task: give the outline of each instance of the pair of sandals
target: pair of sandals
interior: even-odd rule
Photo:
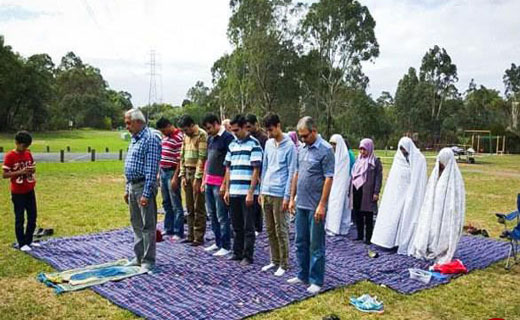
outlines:
[[[465,227],[463,228],[465,232],[471,235],[480,235],[484,237],[489,237],[489,234],[486,229],[479,229],[471,225],[467,226],[463,226]]]
[[[38,228],[34,233],[33,235],[35,238],[39,238],[51,236],[53,235],[54,231],[53,229]]]

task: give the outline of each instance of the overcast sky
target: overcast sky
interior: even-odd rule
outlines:
[[[179,105],[185,97],[187,90],[199,79],[209,85],[211,81],[210,69],[214,61],[231,49],[225,34],[230,13],[228,0],[66,0],[0,0],[0,31],[8,45],[24,56],[40,53],[49,53],[57,65],[67,51],[73,51],[85,62],[99,68],[112,89],[129,91],[132,95],[134,106],[148,103],[150,78],[150,51],[156,51],[157,87],[157,100]],[[376,36],[380,46],[380,56],[372,63],[366,64],[364,69],[370,79],[369,92],[376,98],[383,90],[394,94],[398,81],[411,65],[418,70],[423,54],[435,44],[445,48],[458,68],[459,89],[465,90],[471,78],[480,84],[503,91],[502,75],[512,63],[520,64],[520,0],[361,0],[369,8],[376,21]]]

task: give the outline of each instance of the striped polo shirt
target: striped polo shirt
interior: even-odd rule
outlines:
[[[229,190],[230,196],[246,196],[250,187],[254,167],[261,167],[263,155],[262,149],[258,140],[248,135],[247,137],[242,140],[236,139],[230,143],[225,159],[225,165],[230,168],[230,183]],[[253,194],[258,195],[260,190],[260,184],[258,183]]]
[[[164,169],[172,168],[176,168],[179,163],[180,159],[180,155],[183,141],[183,135],[182,131],[178,129],[174,129],[172,133],[166,136],[162,140],[162,147],[161,156],[160,167]]]

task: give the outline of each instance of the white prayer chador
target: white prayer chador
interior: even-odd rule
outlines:
[[[411,242],[423,200],[425,192],[427,180],[427,167],[425,158],[409,137],[402,137],[399,142],[397,151],[386,183],[372,237],[371,242],[381,247],[390,248],[398,247],[398,253],[408,255],[408,248]],[[408,160],[401,151],[401,147],[405,149],[408,153]]]
[[[464,182],[453,153],[450,148],[445,148],[440,151],[433,171],[429,179],[424,200],[420,213],[414,237],[409,254],[417,258],[435,259],[437,263],[441,264],[451,262],[459,241],[463,229],[465,213],[465,191]],[[441,174],[440,168],[441,163],[445,167]]]
[[[351,176],[350,169],[350,159],[348,149],[341,135],[336,134],[331,137],[330,141],[336,144],[335,155],[335,164],[333,181],[329,197],[325,228],[329,234],[338,235],[346,235],[349,230],[351,219],[351,212],[349,206],[349,199],[348,194]]]

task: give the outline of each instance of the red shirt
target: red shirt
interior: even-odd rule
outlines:
[[[35,163],[31,154],[29,150],[22,152],[17,152],[16,150],[12,150],[7,153],[4,158],[3,166],[3,170],[9,172],[18,171],[27,167],[34,167]],[[29,192],[33,190],[35,186],[35,179],[33,174],[28,174],[15,177],[11,177],[11,192],[14,194],[24,194]]]
[[[162,145],[160,165],[161,168],[176,168],[179,163],[180,159],[180,155],[183,141],[183,135],[182,130],[176,129],[169,135],[165,136],[162,140]]]

